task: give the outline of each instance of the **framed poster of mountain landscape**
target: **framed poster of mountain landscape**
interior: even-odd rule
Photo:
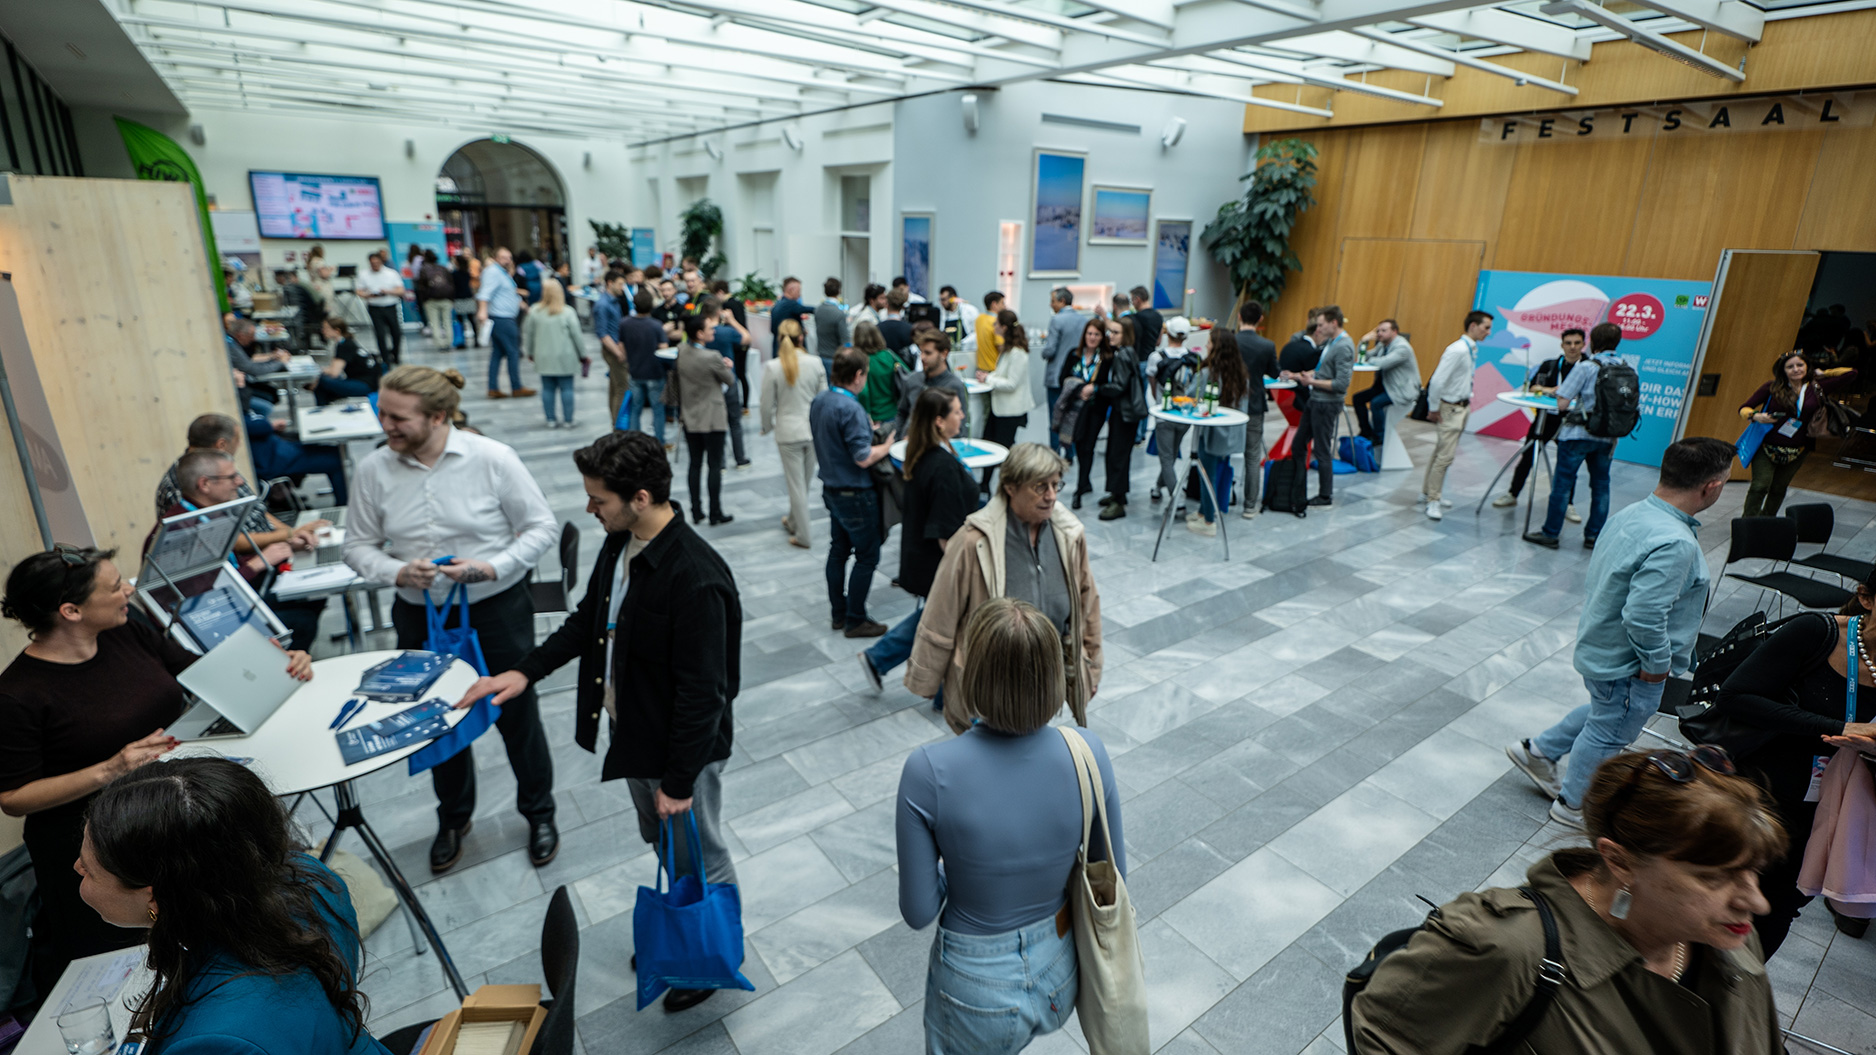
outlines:
[[[1146,245],[1148,241],[1151,189],[1144,188],[1095,185],[1092,189],[1093,204],[1089,226],[1089,244]]]
[[[1033,194],[1031,255],[1029,278],[1078,277],[1082,227],[1086,156],[1083,152],[1038,148],[1035,152]]]

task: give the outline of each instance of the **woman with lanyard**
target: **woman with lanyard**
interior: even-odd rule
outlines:
[[[962,429],[965,414],[956,393],[949,389],[929,388],[922,390],[913,407],[906,441],[900,565],[897,584],[918,599],[914,610],[859,656],[864,673],[875,692],[882,691],[882,677],[909,658],[926,599],[950,539],[978,507],[977,487],[951,443]],[[942,708],[941,693],[933,707]]]
[[[1809,426],[1824,410],[1824,396],[1808,360],[1800,351],[1789,351],[1775,360],[1771,380],[1761,385],[1739,409],[1741,419],[1776,426],[1765,436],[1750,465],[1751,481],[1741,516],[1776,516],[1789,485],[1816,442],[1809,434]]]
[[[1072,391],[1080,402],[1072,443],[1067,444],[1073,453],[1081,455],[1077,483],[1071,502],[1071,509],[1080,510],[1083,496],[1091,492],[1092,452],[1094,437],[1102,422],[1094,415],[1087,399],[1081,395],[1086,386],[1093,383],[1104,357],[1110,356],[1115,346],[1106,324],[1097,319],[1090,319],[1084,327],[1076,354],[1067,357],[1058,379],[1060,388],[1066,393]]]
[[[1723,683],[1715,708],[1752,734],[1731,745],[1742,773],[1757,780],[1769,793],[1792,842],[1788,853],[1765,869],[1761,882],[1771,910],[1756,921],[1766,959],[1778,949],[1798,912],[1811,899],[1797,890],[1796,881],[1816,814],[1821,770],[1837,747],[1854,746],[1876,753],[1876,624],[1870,617],[1807,613],[1788,622],[1763,642]],[[1876,571],[1864,588],[1876,591]]]

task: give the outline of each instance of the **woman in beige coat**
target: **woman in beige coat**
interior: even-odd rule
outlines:
[[[721,483],[728,418],[723,386],[735,383],[731,361],[706,345],[713,338],[716,308],[708,297],[699,312],[681,317],[686,343],[680,347],[671,379],[677,383],[681,421],[689,452],[688,480],[693,522],[703,522],[705,517],[699,483],[704,464],[708,461],[709,525],[730,523],[733,518],[722,511]]]
[[[933,699],[942,688],[945,719],[955,733],[968,729],[975,714],[960,690],[964,658],[957,646],[972,612],[991,598],[1009,596],[1031,603],[1054,622],[1064,644],[1067,700],[1078,724],[1086,725],[1087,702],[1095,695],[1101,671],[1101,627],[1098,594],[1091,573],[1082,523],[1058,502],[1067,461],[1037,443],[1015,445],[1001,468],[998,491],[983,508],[972,514],[947,545],[919,624],[904,683],[914,694]]]
[[[1559,934],[1561,986],[1517,1051],[1534,1055],[1774,1055],[1783,1049],[1780,1025],[1752,919],[1768,910],[1758,887],[1758,871],[1783,854],[1787,837],[1757,786],[1734,774],[1732,760],[1718,747],[1614,755],[1598,769],[1582,811],[1591,848],[1559,850],[1530,867],[1527,886],[1549,906]],[[1370,982],[1353,1000],[1348,1031],[1351,1055],[1456,1055],[1498,1041],[1534,998],[1546,942],[1536,905],[1519,890],[1499,888],[1465,895],[1435,912],[1405,946],[1381,961]]]
[[[820,358],[802,353],[803,329],[798,319],[785,319],[780,325],[775,360],[763,367],[761,382],[761,431],[764,436],[774,431],[789,500],[790,513],[781,520],[791,545],[805,549],[811,546],[808,498],[810,485],[817,467],[809,420],[809,408],[815,396],[828,388],[825,368]]]

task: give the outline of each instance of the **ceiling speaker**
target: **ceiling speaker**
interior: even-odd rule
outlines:
[[[193,124],[189,126],[188,133],[190,139],[196,146],[204,146],[206,139],[204,127],[200,124]]]
[[[962,116],[964,128],[967,134],[975,134],[980,126],[979,103],[978,96],[972,93],[963,95],[961,99]]]
[[[798,133],[796,133],[793,129],[784,127],[781,133],[783,139],[788,148],[795,151],[802,151],[804,144]]]
[[[1164,148],[1170,148],[1178,144],[1181,140],[1187,125],[1186,119],[1179,117],[1172,117],[1162,129],[1161,141]]]
[[[715,161],[721,161],[723,157],[723,151],[721,147],[713,141],[706,140],[703,145],[706,153]]]

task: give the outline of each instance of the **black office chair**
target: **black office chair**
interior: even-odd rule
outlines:
[[[543,924],[541,942],[541,963],[549,997],[541,1002],[547,1013],[528,1055],[573,1055],[575,1033],[575,992],[579,955],[579,929],[567,889],[564,885],[556,889],[550,901]],[[414,1055],[416,1042],[437,1020],[431,1020],[405,1027],[379,1039],[388,1050],[399,1055]]]
[[[1861,583],[1869,577],[1872,569],[1871,562],[1825,552],[1834,531],[1834,509],[1828,503],[1810,503],[1790,506],[1785,509],[1785,516],[1795,523],[1798,544],[1816,544],[1821,548],[1817,553],[1793,560],[1796,564],[1824,571],[1855,583]]]
[[[1725,566],[1747,559],[1761,559],[1786,565],[1793,560],[1798,536],[1796,522],[1784,517],[1741,517],[1731,521],[1731,542]],[[1833,609],[1841,607],[1852,595],[1850,591],[1784,570],[1776,570],[1758,575],[1745,575],[1728,572],[1725,577],[1742,581],[1793,599],[1806,609]]]
[[[579,531],[573,523],[567,521],[563,525],[558,548],[561,570],[556,580],[541,580],[537,569],[535,578],[529,584],[535,613],[539,614],[571,611],[571,593],[577,582],[579,554]]]

